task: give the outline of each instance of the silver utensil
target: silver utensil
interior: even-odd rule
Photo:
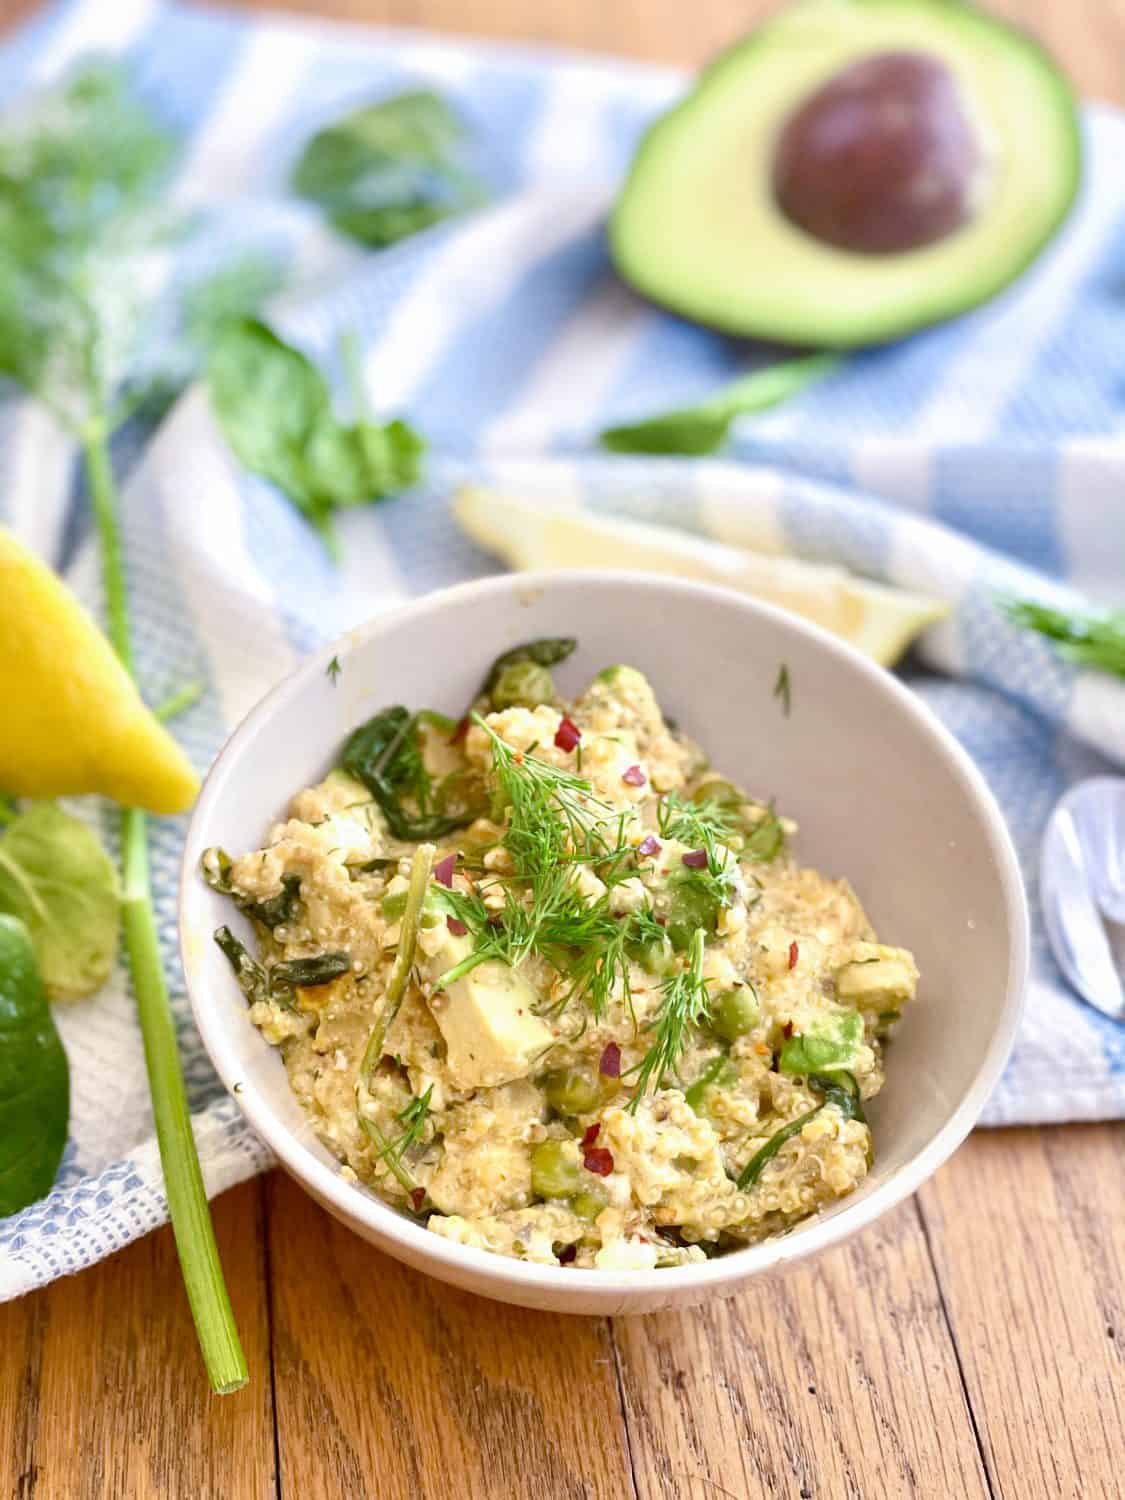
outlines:
[[[1040,861],[1041,896],[1048,939],[1056,959],[1070,983],[1087,1002],[1112,1019],[1125,1019],[1125,778],[1096,777],[1076,785],[1060,801],[1051,815],[1044,835]]]

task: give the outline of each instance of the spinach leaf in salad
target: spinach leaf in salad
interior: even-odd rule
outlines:
[[[456,782],[435,785],[426,768],[418,729],[425,716],[413,713],[398,704],[381,711],[353,732],[344,745],[339,765],[367,786],[386,818],[392,836],[407,843],[438,839],[472,821],[479,809],[451,801],[457,790]]]
[[[481,183],[460,164],[466,140],[466,128],[444,98],[431,90],[414,90],[356,109],[311,137],[292,174],[292,187],[298,195],[316,203],[340,232],[371,248],[383,248],[482,203],[486,196]]]
[[[120,927],[119,884],[114,864],[91,828],[49,801],[34,804],[13,819],[0,839],[0,912],[7,912],[21,919],[30,936],[47,991],[53,999],[74,999],[93,993],[107,980],[115,961]]]
[[[246,318],[229,322],[216,339],[208,362],[208,380],[212,409],[228,443],[243,465],[277,485],[319,532],[333,557],[337,552],[332,519],[337,510],[379,501],[414,484],[420,476],[424,442],[414,430],[398,419],[381,425],[362,410],[350,425],[336,418],[327,381],[308,357],[283,341],[261,320]]]
[[[0,1219],[14,1213],[43,1197],[52,1188],[67,1140],[70,1092],[67,1058],[47,1005],[46,993],[29,933],[21,921],[8,914],[0,914]]]

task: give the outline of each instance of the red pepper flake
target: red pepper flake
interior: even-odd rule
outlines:
[[[469,716],[464,716],[458,722],[448,742],[449,744],[454,745],[458,744],[466,738],[470,723]]]
[[[646,857],[657,857],[661,852],[662,846],[657,838],[653,835],[649,833],[638,846],[637,853]]]
[[[583,1160],[585,1168],[592,1173],[599,1176],[607,1176],[614,1171],[614,1161],[611,1153],[607,1148],[589,1147],[584,1151]]]
[[[410,1200],[414,1210],[416,1213],[420,1211],[425,1198],[425,1188],[419,1187],[413,1190],[410,1195]]]
[[[564,716],[561,721],[554,737],[554,745],[565,752],[571,752],[577,747],[581,739],[581,732],[577,725],[568,717]]]
[[[793,970],[797,965],[799,954],[799,947],[797,941],[792,941],[789,946],[788,955],[788,966],[789,970]]]
[[[794,1029],[794,1025],[792,1021],[787,1021],[782,1028],[783,1037],[787,1040],[793,1035]]]
[[[596,1122],[588,1127],[580,1143],[583,1149],[591,1146],[595,1143],[600,1132],[600,1123]]]
[[[647,776],[639,765],[633,764],[622,775],[622,781],[626,784],[636,788],[643,787],[647,782]]]
[[[465,936],[468,930],[465,924],[450,915],[447,919],[447,928],[452,935],[459,937]]]
[[[604,1049],[599,1062],[599,1073],[608,1078],[619,1078],[621,1073],[621,1049],[615,1041],[610,1041]]]
[[[575,1244],[571,1244],[563,1247],[559,1252],[557,1258],[559,1265],[565,1265],[571,1263],[576,1259],[577,1253],[577,1248]]]
[[[683,865],[691,869],[704,869],[708,863],[708,855],[706,849],[702,848],[685,853],[681,857]]]
[[[457,861],[457,855],[455,851],[444,858],[433,867],[433,877],[438,883],[447,888],[452,888],[453,876]]]

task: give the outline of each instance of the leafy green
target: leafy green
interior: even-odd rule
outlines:
[[[828,1105],[836,1107],[844,1118],[865,1121],[859,1087],[853,1075],[848,1072],[841,1072],[810,1076],[807,1081],[810,1088],[822,1096],[820,1103],[780,1128],[751,1158],[737,1179],[737,1187],[745,1192],[756,1183],[764,1168],[790,1139],[795,1136]]]
[[[1125,677],[1125,610],[1116,610],[1101,615],[1074,613],[1056,610],[1032,601],[1013,601],[1002,601],[1002,609],[1015,624],[1038,632],[1058,644],[1062,655],[1078,665]]]
[[[340,232],[372,248],[383,248],[483,202],[482,185],[459,164],[459,156],[465,141],[464,127],[443,98],[434,92],[421,90],[404,93],[355,110],[312,136],[291,176],[295,193],[318,204]]]
[[[93,993],[106,981],[112,969],[118,945],[120,926],[120,897],[116,869],[93,830],[49,801],[34,804],[10,823],[0,841],[0,909],[21,919],[29,932],[48,993],[55,999],[73,999]]]
[[[42,398],[74,432],[94,423],[113,426],[112,397],[136,344],[140,295],[139,259],[165,240],[172,227],[157,197],[174,155],[171,139],[150,119],[117,70],[93,66],[39,99],[0,135],[0,371]]]
[[[272,1001],[287,1009],[294,1009],[294,990],[299,987],[310,988],[332,982],[351,970],[351,958],[349,952],[337,951],[279,962],[266,967],[251,956],[245,946],[225,925],[214,932],[214,940],[227,959],[248,1002]]]
[[[257,901],[247,897],[233,886],[230,876],[232,864],[229,854],[219,846],[205,850],[200,862],[200,870],[206,883],[218,893],[232,898],[239,910],[271,930],[293,920],[300,893],[301,880],[297,874],[287,873],[281,877],[281,890],[274,896]]]
[[[602,431],[599,439],[603,447],[618,453],[701,456],[717,452],[728,439],[733,421],[739,416],[777,405],[835,371],[841,361],[838,355],[820,354],[796,358],[743,376],[695,407],[676,409],[634,424],[616,426]]]
[[[259,319],[243,319],[228,323],[215,342],[207,366],[212,409],[232,449],[245,466],[276,484],[320,533],[334,555],[333,515],[336,510],[378,501],[417,482],[425,443],[410,427],[398,420],[382,425],[362,415],[350,426],[335,418],[328,384],[309,358],[280,339]]]
[[[267,969],[251,956],[245,946],[225,925],[213,932],[214,940],[230,964],[240,988],[249,1004],[271,999]]]
[[[340,766],[366,785],[379,805],[394,837],[407,842],[439,838],[471,821],[478,813],[467,805],[448,810],[447,801],[448,787],[435,789],[424,762],[418,731],[421,715],[413,715],[403,706],[393,706],[379,712],[350,735],[341,752]],[[404,804],[413,802],[414,810]]]
[[[49,1011],[43,981],[38,969],[30,936],[18,918],[0,913],[0,1219],[9,1216],[45,1195],[53,1184],[66,1145],[69,1115],[69,1074],[67,1058]]]

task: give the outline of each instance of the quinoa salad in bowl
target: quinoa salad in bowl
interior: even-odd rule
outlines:
[[[325,780],[297,793],[261,848],[235,857],[211,847],[202,856],[203,877],[254,923],[256,953],[223,926],[215,934],[249,1003],[249,1020],[280,1050],[294,1095],[345,1177],[450,1241],[541,1264],[622,1271],[691,1264],[780,1234],[852,1192],[866,1177],[874,1152],[864,1106],[882,1088],[885,1045],[919,978],[912,954],[880,943],[849,883],[801,866],[790,851],[796,825],[722,773],[663,714],[649,681],[631,666],[607,666],[572,703],[558,699],[551,672],[575,643],[550,637],[507,651],[490,669],[462,720],[395,705],[353,731]]]

